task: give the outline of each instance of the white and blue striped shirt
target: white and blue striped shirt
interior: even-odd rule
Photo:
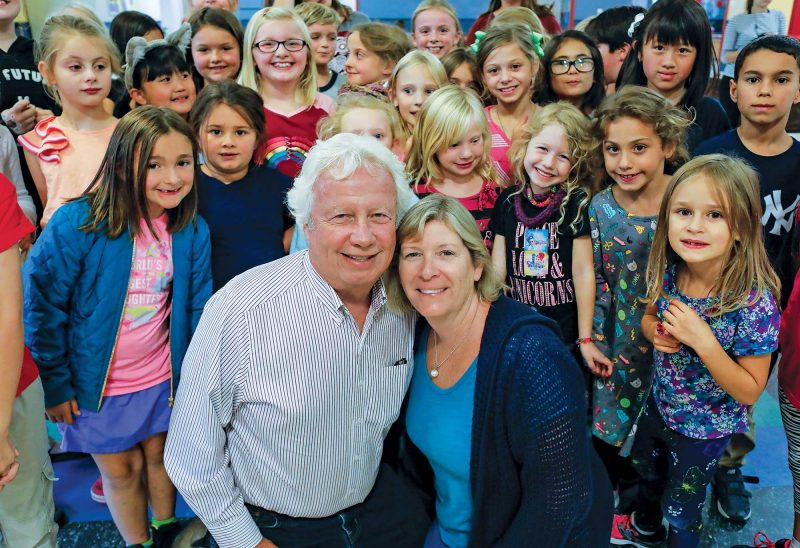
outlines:
[[[263,538],[243,503],[296,517],[325,517],[363,501],[371,491],[378,469],[384,438],[398,414],[412,374],[414,315],[399,315],[387,310],[385,288],[380,280],[372,290],[370,307],[362,331],[335,292],[315,271],[306,251],[249,270],[231,281],[208,302],[185,359],[165,450],[165,465],[176,487],[222,547],[252,547]]]

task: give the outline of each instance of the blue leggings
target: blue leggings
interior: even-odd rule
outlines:
[[[730,436],[708,440],[691,438],[678,433],[666,426],[651,395],[638,422],[638,429],[631,455],[633,465],[640,477],[640,489],[635,507],[637,524],[653,530],[660,526],[661,520],[665,515],[670,525],[669,548],[683,548],[696,547],[699,543],[702,526],[702,509],[705,501],[707,487],[715,471],[719,458],[724,452]]]

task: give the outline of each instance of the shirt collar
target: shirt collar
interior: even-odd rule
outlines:
[[[304,267],[309,281],[312,293],[334,317],[339,325],[344,319],[346,307],[339,296],[329,283],[321,277],[312,264],[307,250],[305,250],[303,260]],[[377,281],[372,288],[370,298],[370,311],[374,311],[382,307],[387,302],[387,296],[382,276]]]

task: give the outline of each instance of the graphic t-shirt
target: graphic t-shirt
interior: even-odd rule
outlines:
[[[487,247],[491,251],[494,236],[494,232],[488,228],[500,189],[495,182],[488,180],[484,180],[480,191],[473,195],[465,197],[456,198],[472,215]],[[420,182],[415,191],[416,195],[421,199],[430,194],[434,193],[441,194],[435,187],[429,187],[425,182]]]
[[[264,163],[290,177],[294,178],[299,174],[303,163],[310,149],[317,140],[317,124],[333,110],[335,102],[328,96],[318,93],[314,104],[287,115],[274,111],[264,106],[267,137],[265,144],[258,148],[254,157],[258,163]]]
[[[697,439],[714,439],[747,430],[747,405],[738,402],[719,385],[693,349],[684,344],[679,351],[671,354],[654,351],[655,375],[653,390],[654,399],[666,425],[680,434]],[[659,298],[656,304],[660,318],[668,307],[671,299],[678,299],[687,305],[709,324],[714,335],[724,350],[732,357],[761,355],[773,352],[777,349],[780,324],[780,313],[773,296],[769,291],[765,291],[755,303],[719,316],[709,316],[719,301],[719,297],[703,298],[691,298],[684,295],[677,288],[675,267],[666,271],[663,287],[670,299]],[[748,302],[752,301],[755,294],[755,288],[748,298]]]
[[[167,230],[167,214],[163,215],[151,221],[156,234],[152,234],[143,220],[140,225],[142,233],[135,238],[133,259],[125,304],[119,328],[119,334],[108,375],[104,396],[111,396],[137,392],[156,385],[171,377],[169,338],[169,317],[171,309],[171,295],[173,272],[171,235]]]
[[[490,231],[505,238],[507,283],[510,287],[509,296],[536,309],[543,314],[558,322],[564,342],[571,346],[578,337],[577,308],[572,271],[573,239],[589,235],[588,203],[583,205],[579,214],[579,204],[586,199],[586,193],[577,189],[566,204],[564,222],[558,224],[561,215],[559,210],[548,220],[537,226],[527,227],[518,219],[515,212],[516,186],[504,190],[498,199],[489,226]],[[528,199],[522,198],[521,202],[526,215],[532,217],[542,211],[530,203]]]

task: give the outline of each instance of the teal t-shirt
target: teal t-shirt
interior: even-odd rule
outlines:
[[[426,366],[426,345],[422,344],[415,356],[415,367],[409,391],[406,424],[409,437],[425,456],[433,468],[436,494],[436,514],[442,540],[450,548],[467,547],[473,506],[470,484],[470,469],[471,437],[477,362],[477,357],[458,381],[451,388],[441,389],[435,385],[429,375]],[[430,328],[426,328],[421,339],[426,340]]]

